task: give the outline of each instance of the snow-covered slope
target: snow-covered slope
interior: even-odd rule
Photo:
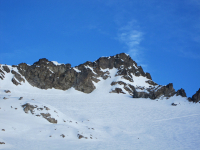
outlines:
[[[186,97],[175,96],[168,98],[162,98],[154,100],[147,98],[134,98],[119,84],[112,85],[112,82],[122,81],[125,83],[135,86],[147,87],[149,86],[146,82],[148,79],[144,77],[134,77],[134,82],[130,82],[116,75],[118,71],[115,67],[112,69],[102,69],[104,72],[109,71],[109,76],[106,80],[101,77],[98,77],[99,82],[92,82],[95,86],[95,90],[89,94],[84,93],[76,90],[73,87],[65,91],[54,89],[41,89],[31,86],[24,77],[23,81],[15,80],[21,84],[15,85],[11,80],[16,76],[11,73],[4,72],[3,76],[3,80],[0,80],[0,143],[0,149],[15,149],[19,150],[24,149],[64,149],[93,149],[129,149],[158,150],[162,149],[169,150],[197,150],[200,146],[199,140],[200,134],[200,104],[189,102]],[[125,94],[110,93],[116,88],[121,88]],[[28,103],[33,110],[25,111],[25,109]],[[20,74],[15,67],[7,66],[11,69]],[[52,123],[46,118],[53,118],[57,121]]]

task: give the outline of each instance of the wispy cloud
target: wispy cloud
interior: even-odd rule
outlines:
[[[180,50],[180,53],[182,57],[185,57],[193,59],[200,59],[200,54],[197,54],[193,52],[188,50],[189,51]]]
[[[125,44],[127,48],[127,52],[136,62],[141,64],[143,59],[143,49],[140,44],[143,39],[143,37],[144,33],[140,31],[139,26],[138,26],[136,21],[131,21],[125,26],[119,29],[118,38],[118,40]]]

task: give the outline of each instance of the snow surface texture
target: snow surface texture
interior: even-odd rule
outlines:
[[[130,150],[134,149],[139,150],[195,150],[199,149],[200,145],[199,139],[200,135],[200,104],[188,102],[188,100],[179,96],[175,96],[168,99],[160,99],[154,100],[139,98],[141,99],[133,99],[128,93],[124,94],[109,93],[114,87],[110,85],[114,80],[118,81],[119,76],[115,76],[117,70],[112,69],[107,80],[100,78],[100,82],[94,83],[96,88],[92,93],[87,94],[77,91],[72,88],[66,91],[53,89],[43,90],[33,87],[26,81],[17,86],[11,83],[11,79],[15,76],[10,73],[5,73],[4,81],[0,79],[0,141],[6,144],[0,144],[0,149],[13,149],[17,150],[28,149],[37,150],[54,149],[92,149],[106,149],[110,150],[113,149],[117,150],[126,149]],[[27,104],[38,105],[33,115],[31,112],[25,113],[22,105]],[[40,115],[42,113],[48,113],[57,120],[56,124],[51,123]],[[135,78],[133,83],[142,86],[147,86],[144,78]],[[82,135],[85,137],[79,140],[78,135]],[[5,90],[10,90],[11,93],[6,93]],[[49,110],[44,109],[48,106]],[[171,105],[173,102],[176,106]],[[18,99],[24,97],[20,100]]]

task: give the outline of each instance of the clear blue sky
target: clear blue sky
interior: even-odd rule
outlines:
[[[46,58],[52,61],[57,61],[61,63],[71,63],[73,67],[87,61],[93,61],[102,56],[110,56],[124,52],[129,54],[137,63],[143,67],[145,72],[150,72],[154,81],[160,84],[165,85],[169,83],[173,83],[176,90],[183,88],[186,90],[187,96],[192,96],[200,87],[200,0],[72,0],[0,0],[0,63],[4,64],[15,65],[23,62],[31,64],[37,61],[41,58]]]

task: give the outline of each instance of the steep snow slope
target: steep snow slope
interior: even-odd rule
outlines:
[[[0,144],[0,149],[43,149],[113,149],[135,149],[154,150],[158,149],[173,150],[192,150],[199,149],[200,145],[199,141],[200,133],[200,114],[199,103],[191,103],[185,98],[179,96],[175,96],[168,99],[160,99],[154,100],[139,98],[141,99],[133,98],[127,94],[108,93],[114,88],[110,84],[119,78],[114,76],[117,70],[113,69],[109,72],[111,77],[106,80],[99,78],[101,81],[95,84],[96,88],[92,93],[88,94],[77,91],[72,88],[66,91],[56,90],[55,89],[43,90],[33,87],[26,81],[17,86],[9,82],[13,78],[13,74],[5,73],[5,79],[0,82],[0,142],[5,142],[5,144]],[[34,114],[24,112],[22,105],[28,103],[42,109],[35,110]],[[41,116],[35,116],[41,113],[50,113],[52,117],[58,121],[56,125],[49,122]],[[137,78],[138,86],[146,82],[141,78]],[[88,138],[79,139],[78,134]],[[10,90],[12,93],[5,93],[5,90]],[[45,110],[44,106],[48,107],[51,110]],[[171,106],[172,102],[178,106]],[[19,100],[20,96],[24,99]],[[2,99],[5,97],[9,99]]]

